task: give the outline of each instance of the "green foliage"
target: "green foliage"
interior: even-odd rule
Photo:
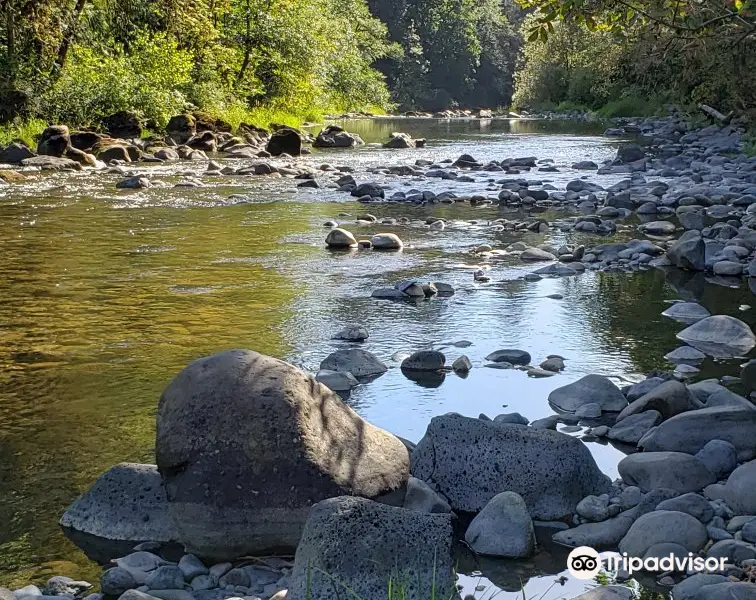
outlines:
[[[4,125],[0,125],[0,145],[7,145],[13,142],[20,141],[30,147],[36,147],[37,139],[48,124],[40,119],[28,119],[30,120],[9,123]]]
[[[662,113],[663,109],[662,104],[657,100],[634,96],[627,96],[609,102],[596,111],[600,117],[608,119],[622,117],[645,116],[650,116]]]
[[[490,106],[507,105],[511,98],[511,80],[519,35],[512,29],[500,0],[371,0],[371,8],[376,15],[387,23],[391,38],[402,48],[402,54],[378,64],[387,77],[395,100],[404,109],[442,110],[460,105],[475,106]]]
[[[596,107],[600,101],[621,99],[623,104],[606,108],[605,114],[625,114],[633,110],[645,114],[656,111],[656,106],[644,99],[654,98],[679,102],[704,102],[725,110],[746,111],[756,105],[756,2],[752,0],[736,0],[733,4],[712,0],[547,0],[518,0],[524,8],[534,11],[523,28],[523,36],[527,39],[519,76],[522,85],[517,98],[518,103],[532,102],[540,98],[551,100],[558,95]],[[539,89],[539,81],[548,77],[544,70],[557,64],[568,81],[556,91]],[[585,48],[586,39],[602,50],[597,53]],[[551,54],[545,57],[543,47],[548,47]]]
[[[182,90],[189,84],[193,61],[192,53],[178,48],[177,42],[160,35],[152,38],[140,37],[135,40],[130,53],[121,52],[103,56],[84,46],[75,46],[59,81],[41,97],[41,113],[48,116],[52,121],[90,125],[99,117],[121,110],[133,110],[146,119],[153,120],[160,125],[165,125],[170,117],[183,109],[187,99]]]
[[[401,54],[398,48],[387,41],[387,27],[371,14],[364,0],[115,0],[76,0],[74,6],[65,0],[16,0],[0,3],[0,122],[21,113],[76,125],[94,125],[105,115],[120,110],[132,110],[160,126],[189,104],[214,115],[232,115],[238,123],[262,107],[290,115],[319,114],[376,107],[381,110],[390,107],[390,96],[383,75],[372,67],[376,60]]]

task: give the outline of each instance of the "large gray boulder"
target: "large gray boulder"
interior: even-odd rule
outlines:
[[[628,405],[627,400],[618,387],[606,377],[598,375],[588,375],[575,382],[553,390],[549,395],[548,400],[550,404],[561,411],[574,412],[581,406],[585,404],[594,403],[602,407],[602,411],[615,412],[621,411]]]
[[[703,448],[709,441],[717,439],[729,442],[737,449],[739,461],[750,460],[756,456],[756,411],[751,409],[726,406],[722,407],[705,408],[680,414],[668,419],[652,430],[639,441],[639,446],[648,451],[673,451],[694,454]]]
[[[743,515],[756,515],[756,460],[745,463],[735,469],[730,475],[725,486],[725,497],[728,504],[736,514]]]
[[[288,363],[249,350],[232,350],[194,361],[171,382],[160,399],[157,420],[156,458],[166,488],[170,511],[187,552],[214,559],[231,558],[250,553],[296,547],[312,503],[331,497],[349,495],[378,498],[405,486],[409,473],[408,450],[398,438],[364,421],[333,392]]]
[[[690,230],[681,236],[681,238],[672,244],[667,252],[667,257],[673,266],[688,270],[699,271],[704,271],[706,266],[705,259],[706,245],[699,231],[695,230]]]
[[[166,492],[156,465],[121,463],[113,467],[100,476],[89,489],[72,503],[60,519],[60,526],[108,540],[139,542],[146,541],[165,542],[178,541],[177,533],[170,516]]]
[[[664,420],[677,414],[702,407],[701,403],[691,394],[682,382],[671,380],[658,386],[623,409],[617,417],[617,423],[630,416],[650,410],[656,410]]]
[[[756,337],[749,326],[739,319],[726,315],[716,315],[700,320],[677,334],[677,338],[713,357],[730,357],[746,355],[756,344]]]
[[[715,476],[697,459],[693,456],[678,452],[644,452],[630,455],[622,459],[618,465],[618,471],[624,482],[629,485],[635,485],[645,492],[659,488],[665,488],[674,490],[680,493],[695,492],[701,490],[708,485],[716,482]]]
[[[636,520],[619,544],[619,551],[635,557],[643,557],[648,549],[658,543],[674,543],[682,546],[691,552],[697,552],[709,541],[706,526],[693,516],[681,512],[660,510],[644,514]]]
[[[296,553],[287,600],[332,600],[336,598],[359,598],[363,600],[384,600],[389,597],[388,586],[392,585],[394,594],[407,600],[427,600],[435,589],[436,598],[449,598],[454,591],[455,576],[452,555],[453,534],[450,514],[423,514],[352,497],[340,497],[321,501],[313,506]]]
[[[507,491],[500,493],[493,497],[478,515],[472,520],[465,534],[465,540],[472,550],[479,554],[512,558],[522,558],[531,556],[535,550],[535,535],[532,521],[524,500],[516,493]]]
[[[433,418],[412,456],[412,475],[425,481],[447,499],[455,511],[478,512],[497,494],[506,491],[516,492],[524,499],[532,518],[545,520],[560,519],[573,513],[578,502],[588,495],[607,492],[610,484],[609,478],[600,471],[586,446],[575,438],[550,430],[495,423],[452,413]]]

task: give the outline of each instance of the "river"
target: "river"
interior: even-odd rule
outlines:
[[[467,379],[451,374],[434,386],[416,384],[395,368],[372,383],[356,388],[347,400],[364,418],[399,435],[418,442],[432,416],[452,411],[468,415],[520,412],[531,420],[553,414],[546,401],[549,391],[593,372],[617,377],[620,386],[654,369],[669,369],[662,356],[674,348],[680,325],[659,315],[672,299],[698,300],[713,313],[732,314],[754,326],[753,310],[739,310],[754,297],[746,285],[732,289],[677,272],[648,271],[631,274],[587,273],[578,277],[525,282],[520,277],[533,269],[515,259],[488,262],[491,283],[473,282],[473,270],[485,266],[469,249],[486,242],[498,249],[521,239],[530,244],[603,241],[579,234],[499,232],[488,223],[501,215],[497,206],[361,204],[335,189],[297,190],[292,179],[206,176],[204,162],[137,166],[134,170],[171,184],[190,174],[201,177],[205,187],[156,187],[139,191],[115,190],[119,175],[91,172],[30,175],[25,183],[0,188],[0,500],[0,585],[19,586],[59,573],[95,581],[98,568],[64,537],[56,523],[67,505],[105,469],[121,461],[154,462],[154,416],[160,392],[190,360],[225,349],[249,347],[315,371],[323,358],[343,344],[329,338],[346,323],[362,323],[371,333],[364,346],[396,368],[405,354],[420,349],[444,349],[450,361],[465,352],[475,365]],[[390,150],[369,146],[354,150],[316,151],[301,161],[352,166],[358,181],[376,180],[393,188],[497,194],[489,185],[501,174],[480,172],[473,183],[374,176],[365,171],[373,167],[471,155],[481,161],[526,155],[553,159],[560,172],[526,174],[560,187],[580,175],[569,168],[576,160],[613,158],[618,141],[603,137],[598,124],[493,120],[379,119],[344,123],[368,143],[385,141],[394,130],[429,139],[424,149]],[[406,243],[402,253],[328,252],[323,243],[329,218],[341,222],[360,239],[382,229],[397,233]],[[566,371],[549,379],[530,379],[521,371],[484,368],[485,355],[502,347],[528,350],[536,364],[552,353],[566,357]],[[456,295],[412,304],[372,299],[371,290],[409,278],[452,283]],[[538,558],[525,563],[499,563],[495,568],[504,588],[539,572]],[[609,444],[587,443],[603,471],[613,477],[622,452]],[[410,216],[414,222],[404,226],[355,225],[355,219],[368,211],[379,218]],[[706,361],[699,377],[736,374],[737,364]],[[549,588],[555,576],[533,577],[525,588],[529,598]],[[437,233],[414,221],[432,215],[450,219],[445,230]],[[590,180],[606,186],[619,178],[592,174]],[[557,585],[544,600],[570,591]],[[479,583],[476,577],[464,580],[468,592]],[[500,592],[498,599],[523,597],[514,592]],[[463,339],[473,344],[463,349],[451,345]]]

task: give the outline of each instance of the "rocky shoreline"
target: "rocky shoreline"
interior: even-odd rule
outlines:
[[[190,363],[163,392],[157,415],[156,465],[119,464],[104,474],[60,519],[69,537],[105,566],[98,595],[89,594],[91,584],[54,576],[45,586],[0,591],[1,600],[100,599],[104,596],[129,600],[321,599],[339,597],[333,589],[351,590],[362,600],[383,600],[390,582],[403,588],[408,598],[430,598],[429,589],[456,595],[453,547],[462,544],[480,556],[527,559],[537,551],[536,532],[548,529],[557,545],[623,552],[641,558],[670,555],[725,559],[726,569],[716,573],[664,572],[651,577],[676,600],[756,598],[756,409],[750,396],[756,388],[756,360],[746,363],[737,377],[686,383],[704,358],[745,357],[756,344],[756,337],[746,323],[727,315],[711,315],[700,304],[676,302],[663,314],[681,323],[680,346],[665,357],[677,367],[622,389],[602,375],[590,375],[553,391],[547,398],[556,415],[532,422],[519,413],[472,417],[452,413],[434,417],[417,445],[368,424],[336,395],[380,376],[388,367],[369,350],[369,332],[357,323],[333,334],[350,345],[324,358],[314,377],[274,358],[239,349]],[[604,189],[584,175],[571,181],[564,192],[526,174],[558,171],[547,158],[525,157],[480,163],[468,154],[435,164],[425,161],[374,169],[375,174],[411,179],[418,189],[392,192],[376,182],[356,180],[347,167],[315,168],[295,162],[307,135],[288,128],[248,133],[241,141],[226,133],[175,122],[167,141],[137,142],[49,127],[32,157],[18,143],[3,150],[0,162],[12,156],[27,169],[104,167],[126,176],[120,188],[146,188],[156,185],[149,176],[128,173],[130,163],[182,159],[208,162],[208,173],[300,179],[299,187],[338,189],[365,205],[381,203],[498,205],[503,216],[487,226],[514,231],[572,231],[609,236],[630,231],[622,218],[639,218],[638,239],[616,243],[532,247],[519,242],[502,249],[479,245],[469,250],[483,265],[473,278],[486,285],[485,263],[514,256],[526,264],[549,263],[524,276],[526,280],[577,275],[586,270],[621,272],[657,268],[704,272],[723,286],[746,277],[756,287],[756,159],[744,156],[739,124],[693,131],[679,118],[635,120],[622,132],[641,136],[638,142],[621,144],[615,159],[604,164],[575,163],[573,170],[628,177]],[[462,377],[474,367],[465,355],[422,350],[405,358],[400,369],[410,380],[431,382],[453,371]],[[405,245],[396,234],[381,230],[361,241],[338,223],[329,221],[325,245],[335,251],[402,251]],[[548,377],[566,368],[562,357],[551,355],[536,364],[525,349],[500,349],[486,356],[492,368],[521,368],[534,377]],[[586,441],[603,437],[628,447],[615,482],[602,474],[583,441],[566,434],[582,423]],[[372,292],[376,299],[419,301],[455,293],[447,283],[411,280]],[[426,180],[484,183],[489,193],[466,196],[420,189]],[[327,128],[310,141],[322,147],[355,147],[362,140],[340,128]],[[631,598],[619,571],[612,582],[580,596],[583,600]],[[223,149],[224,156],[254,161],[240,168],[216,164],[205,154]],[[423,145],[405,134],[395,134],[386,145],[406,149]],[[433,217],[407,224],[442,232],[449,223]],[[359,220],[385,229],[404,220],[378,219],[366,213]],[[530,217],[509,219],[506,214],[524,209]]]

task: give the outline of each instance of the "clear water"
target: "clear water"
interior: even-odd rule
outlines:
[[[588,273],[576,278],[524,282],[518,278],[533,269],[512,258],[483,262],[468,251],[483,242],[500,249],[519,239],[531,244],[597,241],[580,235],[497,232],[487,223],[500,216],[497,207],[362,205],[336,190],[297,190],[292,179],[205,176],[202,162],[133,168],[169,185],[188,174],[200,176],[206,188],[157,187],[140,191],[115,190],[118,174],[88,173],[31,175],[26,183],[0,189],[0,584],[20,586],[56,573],[96,580],[98,569],[62,535],[56,523],[66,506],[104,470],[120,461],[153,462],[155,412],[160,393],[178,371],[195,358],[229,348],[250,348],[286,359],[314,371],[324,357],[343,344],[329,339],[341,326],[355,321],[368,327],[371,338],[363,345],[393,367],[382,378],[354,390],[348,401],[363,417],[403,437],[419,441],[431,416],[453,411],[472,416],[518,411],[531,420],[553,414],[546,401],[549,391],[593,372],[614,376],[621,385],[665,365],[663,355],[677,346],[674,334],[683,327],[660,316],[670,299],[698,300],[715,313],[733,314],[754,325],[753,312],[737,308],[753,301],[747,286],[732,289],[712,284],[703,277],[655,271],[626,275]],[[346,125],[369,143],[383,141],[397,130],[430,139],[427,148],[391,151],[370,146],[356,150],[322,151],[298,160],[314,164],[351,165],[359,182],[377,179],[364,171],[378,165],[411,164],[418,158],[439,160],[469,153],[480,160],[525,156],[553,159],[562,172],[527,174],[560,186],[579,175],[568,168],[576,160],[613,157],[616,142],[600,137],[594,125],[547,122],[388,120],[350,122]],[[530,596],[540,597],[564,568],[564,556],[545,550],[531,561],[469,561],[464,570],[486,572],[463,580],[469,593],[479,584],[504,589],[496,598],[521,598],[520,580]],[[476,366],[465,380],[450,373],[438,387],[424,387],[406,378],[397,367],[406,352],[442,347],[450,361],[465,352]],[[335,219],[362,238],[379,231],[395,231],[407,245],[402,253],[328,252],[323,243],[326,220]],[[537,364],[550,353],[566,356],[566,372],[548,379],[530,379],[522,372],[483,368],[487,353],[506,347],[528,350]],[[371,290],[409,278],[450,282],[458,290],[454,296],[411,304],[371,299]],[[377,178],[398,190],[413,188],[485,194],[495,173],[479,175],[475,184],[391,177]],[[451,220],[444,232],[432,232],[419,222],[409,226],[355,225],[355,218],[367,211],[379,217],[409,216],[417,222],[433,214]],[[590,442],[589,446],[602,470],[613,477],[622,452],[610,445]],[[738,361],[704,364],[701,377],[736,373]],[[575,595],[583,585],[575,580],[550,590],[544,599]],[[490,267],[491,284],[473,282],[473,269]],[[607,185],[617,179],[592,175],[592,179]],[[464,349],[450,345],[462,339],[473,343]]]

